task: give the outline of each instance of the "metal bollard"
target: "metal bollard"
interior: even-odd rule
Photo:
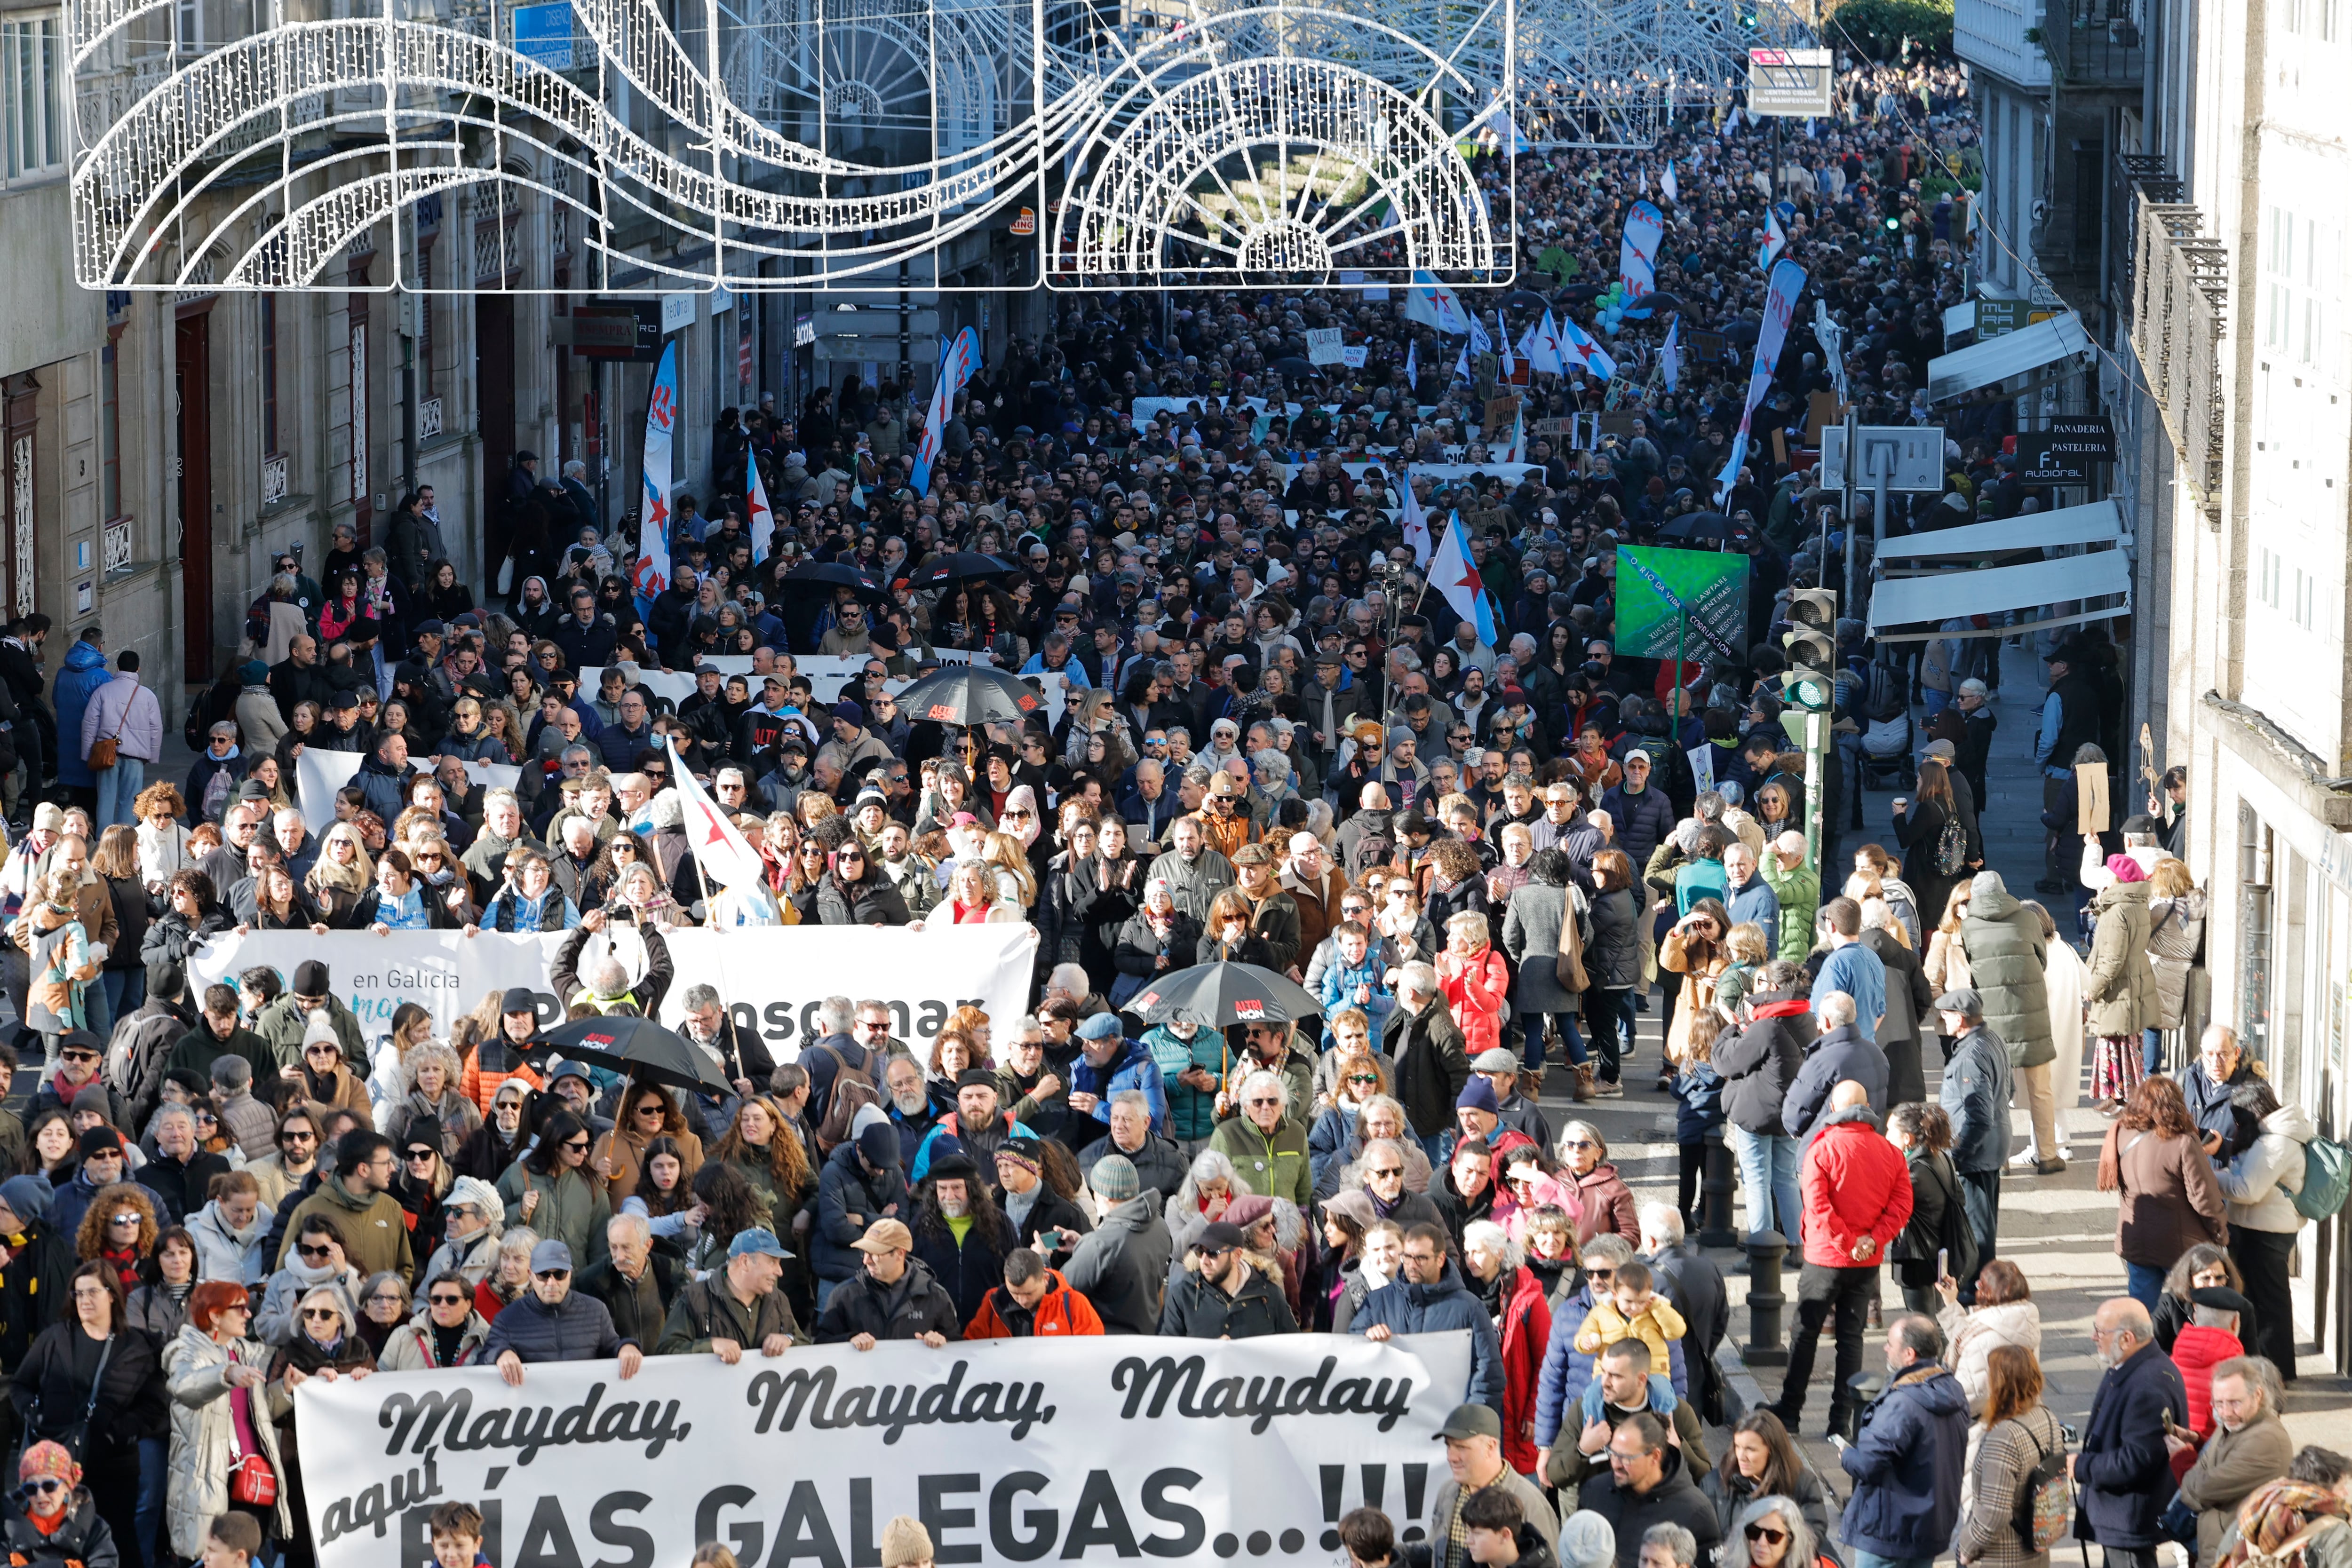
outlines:
[[[1735,1186],[1733,1156],[1720,1137],[1712,1137],[1706,1143],[1701,1190],[1701,1230],[1698,1241],[1705,1248],[1738,1246],[1740,1239],[1732,1228],[1732,1197]]]
[[[1776,1230],[1769,1229],[1748,1236],[1745,1246],[1749,1257],[1749,1286],[1747,1301],[1750,1320],[1750,1337],[1744,1355],[1749,1365],[1785,1364],[1789,1356],[1782,1341],[1782,1310],[1787,1301],[1781,1291],[1783,1257],[1788,1246],[1785,1239]]]

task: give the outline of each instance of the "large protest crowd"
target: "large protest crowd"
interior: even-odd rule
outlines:
[[[2180,779],[2105,838],[2074,834],[2074,765],[2121,754],[2115,652],[2095,624],[2033,643],[2050,680],[2032,751],[2053,807],[2038,904],[1982,866],[1997,641],[1967,634],[1884,651],[1840,622],[1838,726],[1808,852],[1806,761],[1778,720],[1789,590],[1842,583],[1848,530],[1801,466],[1812,395],[1843,385],[1869,423],[1926,422],[1925,368],[1960,292],[1970,119],[1956,69],[1927,61],[1853,71],[1831,120],[1769,131],[1685,116],[1653,152],[1480,154],[1480,176],[1575,316],[1644,192],[1666,213],[1655,286],[1677,304],[1609,336],[1616,377],[1507,373],[1519,296],[1482,353],[1349,291],[1085,298],[963,389],[922,494],[907,483],[922,408],[856,381],[719,422],[706,496],[676,500],[659,594],[636,600],[638,543],[600,537],[578,481],[518,464],[479,598],[447,562],[433,495],[408,497],[380,549],[342,536],[315,580],[289,553],[190,729],[194,769],[164,779],[153,694],[87,632],[44,689],[45,617],[19,617],[0,652],[21,819],[0,872],[16,1070],[40,1080],[23,1118],[0,1113],[0,1352],[21,1482],[5,1522],[15,1564],[310,1562],[296,1388],[313,1377],[585,1360],[790,1355],[796,1344],[1117,1334],[1220,1339],[1468,1330],[1474,1353],[1425,1519],[1352,1511],[1338,1530],[1350,1561],[1619,1568],[1960,1563],[2042,1568],[2069,1533],[2137,1566],[2173,1542],[2209,1567],[2301,1551],[2304,1531],[2352,1511],[2352,1460],[2288,1441],[2279,1403],[2296,1369],[2287,1281],[2315,1129],[2218,1026],[2171,1071],[2205,902],[2171,851]],[[671,983],[670,940],[684,927],[1032,927],[1034,1005],[1007,1018],[965,1006],[921,1040],[882,1000],[829,995],[798,1052],[774,1052],[734,997]],[[208,942],[261,931],[562,933],[547,986],[569,1013],[672,1019],[709,1070],[691,1091],[562,1057],[530,988],[447,1017],[409,1003],[373,1039],[339,990],[335,954],[194,980]],[[2129,1291],[2097,1309],[2101,1388],[2078,1438],[2045,1406],[2032,1282],[2000,1249],[2002,1181],[2063,1171],[2087,1050]],[[1724,527],[1664,538],[1748,556],[1750,647],[1684,663],[1614,653],[1617,554],[1698,511]],[[1779,1232],[1796,1267],[1794,1348],[1771,1403],[1737,1410],[1717,1360],[1730,1320],[1722,1272],[1692,1240],[1709,1146],[1730,1149],[1748,1233]],[[2014,407],[1990,397],[1946,410],[1949,484],[1899,510],[1898,532],[2030,510],[2006,444]],[[948,730],[896,701],[946,650],[1035,677],[1055,698],[1023,725]],[[1293,977],[1319,1009],[1298,1022],[1145,1018],[1158,985],[1227,959]],[[1682,1158],[1678,1194],[1637,1200],[1580,1103],[1664,1091]],[[1769,200],[1808,296],[1734,470]],[[1461,519],[1486,601],[1479,620],[1450,612],[1399,532],[1410,463],[1423,517]],[[688,790],[705,790],[759,857],[758,877],[719,882],[686,830]],[[474,1568],[484,1521],[456,1502],[432,1515],[441,1568]],[[322,818],[301,779],[307,751],[360,758]],[[1813,1418],[1842,1445],[1836,1491],[1791,1440]],[[1906,781],[1895,819],[1864,828],[1861,773]],[[933,1559],[920,1524],[891,1521],[882,1568]],[[1305,363],[1305,331],[1334,325],[1362,366]],[[1835,1361],[1825,1412],[1806,1415],[1822,1333]],[[823,699],[802,661],[856,664]],[[1575,414],[1634,416],[1571,445]],[[753,474],[776,526],[751,537]]]

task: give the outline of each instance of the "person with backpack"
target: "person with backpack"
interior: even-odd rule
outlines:
[[[1989,1385],[1981,1431],[1971,1466],[1970,1499],[1951,1542],[1959,1568],[2051,1568],[2051,1550],[2064,1537],[2072,1509],[2063,1434],[2060,1422],[2042,1402],[2044,1380],[2033,1353],[2022,1347],[2007,1343],[1992,1348],[1985,1362]]]
[[[2267,1082],[2258,1078],[2232,1092],[2235,1102],[2259,1122],[2261,1134],[2229,1164],[2216,1168],[2216,1178],[2228,1203],[2229,1249],[2244,1280],[2244,1292],[2253,1309],[2248,1352],[2269,1358],[2287,1383],[2295,1381],[2294,1341],[2289,1291],[2290,1256],[2306,1218],[2324,1218],[2341,1207],[2342,1190],[2336,1189],[2336,1203],[2315,1215],[2303,1189],[2314,1186],[2306,1169],[2319,1132],[2308,1112],[2298,1103],[2283,1104]]]
[[[1916,794],[1907,800],[1899,795],[1894,802],[1894,832],[1902,855],[1904,876],[1914,892],[1916,906],[1924,919],[1933,923],[1947,907],[1953,887],[1969,876],[1983,858],[1982,842],[1973,815],[1964,812],[1952,789],[1946,766],[1938,759],[1921,761],[1916,779]]]
[[[869,1010],[854,1007],[847,997],[827,997],[819,1006],[818,1023],[824,1032],[803,1052],[799,1064],[808,1070],[810,1093],[806,1113],[822,1154],[828,1156],[849,1138],[856,1110],[882,1101],[882,1071],[889,1039],[889,1015],[876,1003],[872,1010],[878,1020],[878,1030],[860,1022],[860,1014]]]

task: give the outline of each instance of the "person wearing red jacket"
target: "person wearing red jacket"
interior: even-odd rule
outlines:
[[[1905,1157],[1883,1134],[1869,1104],[1866,1086],[1849,1079],[1833,1087],[1830,1110],[1801,1163],[1803,1244],[1798,1294],[1798,1318],[1781,1394],[1772,1407],[1792,1436],[1797,1432],[1822,1325],[1835,1313],[1834,1373],[1827,1430],[1853,1437],[1855,1398],[1850,1381],[1860,1368],[1867,1309],[1879,1292],[1881,1259],[1909,1219],[1913,1200]]]
[[[1007,1254],[1003,1266],[1003,1283],[988,1291],[963,1333],[966,1341],[1010,1337],[1101,1336],[1105,1332],[1096,1310],[1085,1296],[1067,1286],[1061,1273],[1047,1268],[1039,1253],[1023,1247]]]
[[[1534,1273],[1524,1266],[1524,1252],[1501,1226],[1487,1220],[1465,1225],[1462,1239],[1465,1282],[1499,1321],[1504,1385],[1502,1453],[1510,1469],[1524,1476],[1536,1477],[1538,1450],[1534,1440],[1537,1393],[1551,1331],[1552,1308]]]
[[[2225,1287],[2201,1287],[2191,1292],[2191,1322],[2177,1333],[2171,1354],[2187,1394],[2189,1422],[2201,1442],[2211,1437],[2216,1425],[2211,1407],[2212,1369],[2221,1363],[2246,1354],[2237,1333],[2249,1305],[2247,1298]]]

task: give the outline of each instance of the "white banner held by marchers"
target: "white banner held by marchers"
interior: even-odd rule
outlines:
[[[625,1383],[610,1361],[532,1364],[517,1388],[489,1368],[379,1374],[363,1381],[310,1379],[296,1393],[308,1506],[320,1568],[431,1568],[427,1517],[440,1502],[469,1501],[485,1514],[484,1552],[492,1563],[642,1568],[686,1562],[702,1542],[724,1542],[747,1566],[835,1568],[874,1563],[883,1524],[901,1513],[927,1525],[939,1563],[1165,1560],[1325,1568],[1339,1552],[1338,1521],[1359,1505],[1385,1507],[1406,1543],[1426,1539],[1428,1511],[1448,1471],[1437,1433],[1468,1381],[1469,1334],[1458,1332],[1372,1342],[1350,1335],[1283,1335],[1233,1341],[1091,1338],[807,1348],[727,1365],[709,1354],[652,1357]]]
[[[366,758],[361,753],[323,750],[315,746],[306,746],[296,762],[297,800],[310,833],[320,834],[336,820],[335,797],[340,789],[350,783]]]
[[[924,1053],[951,1011],[970,1002],[1003,1024],[1025,1009],[1037,936],[1025,923],[929,930],[812,926],[672,931],[664,936],[675,970],[657,1019],[674,1029],[684,1019],[683,994],[695,983],[710,983],[727,1002],[740,1029],[758,1031],[777,1061],[788,1061],[822,1031],[815,1013],[826,995],[880,1000],[892,1010],[894,1034]],[[551,1024],[563,1015],[550,976],[565,935],[433,932],[394,933],[274,931],[215,937],[193,957],[189,978],[194,990],[259,965],[289,977],[303,959],[325,962],[334,991],[352,1009],[368,1039],[386,1033],[400,1004],[415,1001],[433,1015],[435,1034],[446,1039],[457,1019],[478,1007],[488,995],[520,985],[539,994],[541,1021]],[[619,949],[633,982],[642,978],[646,960],[625,941]]]

